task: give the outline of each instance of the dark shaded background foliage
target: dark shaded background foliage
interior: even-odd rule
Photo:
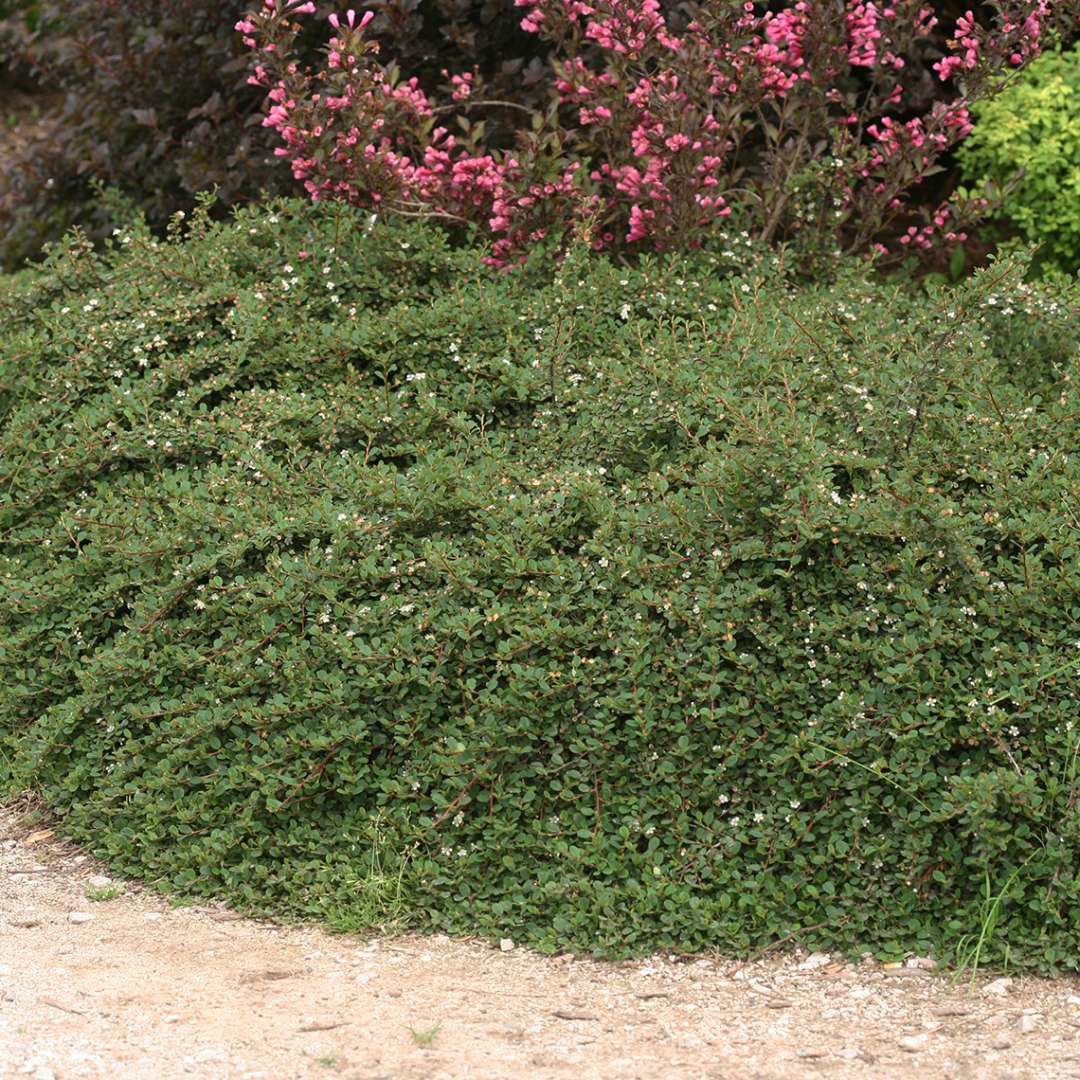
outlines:
[[[217,186],[222,207],[246,203],[264,191],[273,194],[292,188],[291,177],[272,157],[272,138],[261,126],[263,93],[247,84],[247,57],[233,25],[251,5],[250,0],[48,0],[34,5],[10,3],[0,7],[8,78],[34,82],[43,92],[63,95],[58,117],[6,166],[9,199],[0,210],[0,264],[11,269],[74,223],[100,235],[111,224],[93,194],[92,179],[118,188],[144,211],[152,225],[160,227],[175,210],[191,208],[195,192]],[[386,52],[399,60],[402,70],[437,84],[442,68],[455,71],[478,66],[490,76],[494,87],[521,100],[540,91],[544,66],[526,51],[534,42],[518,28],[511,1],[441,0],[425,5],[412,0],[395,0],[377,5]]]

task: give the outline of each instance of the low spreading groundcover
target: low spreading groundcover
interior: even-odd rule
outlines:
[[[201,216],[160,244],[134,224],[99,256],[71,237],[34,281],[1,298],[4,348],[0,380],[0,768],[6,789],[38,791],[69,833],[123,871],[190,896],[224,896],[247,909],[359,928],[384,922],[509,937],[540,947],[625,955],[650,949],[747,951],[794,933],[813,947],[967,955],[984,932],[980,956],[1044,969],[1080,967],[1080,817],[1076,804],[1080,643],[1080,451],[1076,286],[1022,286],[1023,265],[997,264],[957,289],[928,296],[844,266],[832,283],[795,284],[778,256],[757,253],[735,235],[712,251],[625,267],[582,253],[498,275],[422,226],[374,226],[355,212],[282,203],[212,225]]]

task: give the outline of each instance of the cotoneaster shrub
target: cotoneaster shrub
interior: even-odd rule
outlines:
[[[836,281],[793,288],[781,255],[761,256],[737,234],[691,256],[620,266],[575,248],[567,260],[495,275],[428,227],[376,225],[347,208],[282,204],[159,242],[133,227],[100,256],[70,239],[26,294],[4,301],[0,401],[0,717],[5,785],[38,790],[70,833],[122,871],[191,895],[226,896],[248,909],[359,926],[396,914],[412,925],[620,955],[656,948],[749,950],[795,932],[810,946],[945,955],[977,927],[985,888],[1008,888],[984,958],[1075,969],[1080,957],[1080,826],[1076,806],[1080,589],[1076,351],[1057,337],[1028,382],[1015,379],[1003,305],[1074,335],[1078,295],[1017,287],[1023,265],[999,265],[928,300],[840,265]]]
[[[1039,58],[1000,98],[980,104],[974,111],[975,122],[972,134],[958,154],[968,180],[975,185],[1009,182],[1020,171],[1023,175],[1004,204],[1004,212],[1026,241],[1040,244],[1039,264],[1075,274],[1080,269],[1080,49],[1050,52]]]

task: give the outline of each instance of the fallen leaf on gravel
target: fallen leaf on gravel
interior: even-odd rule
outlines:
[[[596,1014],[566,1010],[554,1010],[552,1015],[558,1018],[566,1020],[598,1020],[599,1018]]]
[[[935,1015],[941,1017],[962,1017],[971,1015],[974,1010],[968,1007],[961,1005],[947,1005],[934,1010]]]
[[[297,1030],[303,1033],[324,1031],[336,1029],[347,1025],[347,1021],[339,1021],[337,1022],[314,1023],[302,1026]]]
[[[784,1009],[792,1007],[793,1003],[791,1001],[784,999],[772,999],[765,1003],[766,1007],[770,1009]]]
[[[669,993],[660,991],[655,992],[641,992],[634,995],[637,999],[646,1001],[649,1000],[661,998],[667,998],[671,996]]]
[[[208,915],[212,920],[220,922],[228,922],[241,920],[245,917],[237,912],[213,912]]]
[[[54,835],[53,829],[39,830],[27,836],[23,842],[26,847],[37,843]]]
[[[41,919],[33,917],[24,917],[9,920],[12,927],[24,929],[38,927],[42,925]]]

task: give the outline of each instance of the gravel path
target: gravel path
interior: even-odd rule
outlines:
[[[133,1080],[343,1077],[367,1080],[556,1079],[647,1080],[799,1080],[803,1078],[948,1078],[980,1080],[1080,1078],[1080,982],[981,979],[974,991],[916,966],[888,970],[876,964],[852,966],[823,955],[787,955],[746,964],[708,956],[688,962],[663,957],[623,964],[541,957],[526,951],[440,937],[364,940],[243,919],[221,908],[177,908],[134,885],[111,881],[98,865],[40,828],[32,832],[12,811],[0,811],[0,1076],[54,1080],[81,1077]]]

